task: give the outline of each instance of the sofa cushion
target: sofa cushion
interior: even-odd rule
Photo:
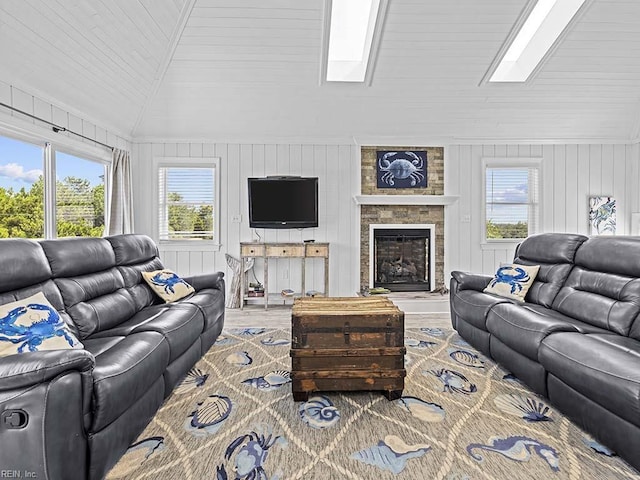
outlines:
[[[483,331],[487,331],[486,324],[486,319],[489,311],[496,305],[503,303],[511,303],[511,301],[505,298],[490,294],[473,290],[461,290],[451,296],[451,307],[455,315],[477,328]]]
[[[40,242],[50,265],[54,278],[69,277],[102,271],[116,266],[115,255],[110,243],[103,238],[73,237],[53,240],[44,240]]]
[[[558,233],[546,233],[528,237],[518,247],[515,254],[514,263],[525,265],[539,265],[540,269],[526,297],[526,301],[547,307],[551,307],[555,298],[572,269],[574,258],[578,249],[587,238],[581,235]]]
[[[69,329],[54,307],[50,304],[44,294],[40,292],[24,299],[0,305],[0,357],[22,353],[49,350],[57,350],[79,348],[84,347]]]
[[[165,338],[170,350],[169,364],[184,353],[198,338],[203,331],[204,325],[204,318],[199,308],[190,304],[175,304],[169,305],[163,304],[145,308],[133,316],[128,320],[109,330],[100,332],[90,338],[97,338],[132,335],[142,332],[158,332]]]
[[[0,292],[9,292],[39,283],[44,282],[52,277],[52,273],[47,259],[42,248],[36,241],[25,239],[2,239],[2,248],[0,248],[0,271],[3,273],[0,276]]]
[[[520,302],[524,302],[525,296],[536,278],[540,265],[530,266],[519,264],[503,264],[498,269],[494,277],[483,291],[486,293],[491,293]]]
[[[558,333],[549,336],[542,343],[539,354],[539,360],[546,370],[575,390],[603,407],[637,426],[640,426],[640,341],[612,334],[598,334]]]
[[[97,432],[115,420],[145,394],[148,390],[163,374],[169,362],[169,347],[162,335],[156,332],[143,332],[125,336],[88,339],[84,341],[85,349],[94,355],[95,359],[93,395],[93,421],[90,432]]]
[[[179,304],[187,303],[197,306],[201,311],[204,317],[204,331],[208,330],[216,325],[218,318],[225,313],[224,296],[224,292],[218,289],[208,288],[195,293],[195,294],[180,301]]]
[[[114,252],[117,265],[121,266],[138,264],[158,257],[158,248],[151,238],[145,235],[133,234],[125,234],[107,237],[106,239],[111,245]]]
[[[608,333],[606,331],[538,305],[530,304],[526,305],[500,304],[491,309],[487,317],[486,326],[488,331],[509,347],[534,361],[538,361],[538,351],[543,338],[555,332]]]
[[[631,326],[640,313],[640,243],[636,237],[592,237],[581,246],[576,255],[574,268],[554,301],[553,308],[562,313],[622,335],[629,335]]]
[[[148,272],[142,272],[142,277],[156,294],[167,303],[174,302],[183,298],[195,292],[193,287],[171,270],[164,269]]]

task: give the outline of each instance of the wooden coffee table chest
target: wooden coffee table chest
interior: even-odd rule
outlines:
[[[310,392],[323,391],[383,391],[389,400],[398,399],[402,393],[406,372],[404,368],[404,313],[385,297],[315,297],[297,299],[294,303],[292,313],[292,364],[291,373],[294,401],[307,401]]]

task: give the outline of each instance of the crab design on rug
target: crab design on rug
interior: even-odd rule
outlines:
[[[282,437],[273,435],[272,427],[267,425],[260,425],[249,433],[236,438],[226,449],[224,458],[226,462],[231,462],[233,455],[233,470],[236,480],[260,480],[269,478],[264,468],[269,449],[276,445],[287,446],[287,441]],[[230,480],[226,468],[224,464],[217,466],[216,475],[216,480]]]
[[[46,340],[51,338],[60,337],[64,338],[71,348],[77,345],[76,341],[69,335],[64,322],[56,311],[51,306],[35,303],[30,303],[25,306],[21,306],[11,310],[8,314],[0,319],[0,341],[6,341],[15,344],[20,344],[17,350],[18,353],[23,353],[26,347],[31,352],[38,351],[38,347]],[[34,321],[29,325],[21,324],[16,324],[17,320],[25,321],[21,318],[31,312],[35,312],[38,319]],[[46,318],[42,319],[38,312],[46,312]]]
[[[504,266],[499,268],[494,279],[490,281],[489,287],[494,288],[498,283],[503,283],[509,285],[511,294],[522,291],[523,287],[522,283],[528,282],[530,278],[528,273],[523,269],[519,267]],[[507,272],[516,272],[514,273],[509,273]]]

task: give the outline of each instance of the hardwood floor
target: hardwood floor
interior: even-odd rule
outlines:
[[[266,312],[262,306],[245,306],[244,310],[236,309],[227,309],[225,315],[225,328],[254,327],[289,328],[291,319],[291,306],[270,306]],[[451,328],[450,315],[448,312],[440,312],[436,313],[405,313],[405,328],[433,327],[434,328]]]

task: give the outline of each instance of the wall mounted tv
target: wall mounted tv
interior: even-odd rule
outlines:
[[[274,176],[262,178],[248,178],[249,210],[249,223],[251,228],[280,228],[278,229],[318,227],[318,178],[313,177]]]

